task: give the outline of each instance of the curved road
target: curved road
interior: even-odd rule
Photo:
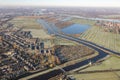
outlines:
[[[74,41],[87,46],[92,48],[99,52],[99,55],[95,57],[85,60],[81,62],[79,62],[73,65],[68,66],[63,68],[65,71],[69,71],[80,67],[85,65],[89,63],[89,61],[93,61],[91,62],[94,63],[99,60],[105,57],[110,53],[115,54],[119,56],[120,54],[120,53],[115,52],[109,49],[102,47],[91,42],[87,41],[77,38],[69,36],[60,32],[59,29],[56,28],[54,24],[49,23],[43,20],[38,20],[39,23],[43,25],[45,29],[47,29],[49,34],[53,34],[60,37],[70,40]],[[50,72],[39,76],[31,79],[29,80],[39,80],[37,79],[42,80],[47,80],[52,77],[57,75],[63,71],[60,70],[55,70]]]

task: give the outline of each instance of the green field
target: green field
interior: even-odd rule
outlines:
[[[34,38],[39,38],[43,40],[44,40],[45,44],[46,49],[47,48],[51,47],[55,45],[74,45],[76,44],[72,41],[67,40],[59,37],[54,37],[48,34],[46,30],[45,31],[39,23],[38,24],[35,18],[27,17],[17,17],[12,20],[8,22],[15,24],[14,25],[14,27],[23,27],[23,30],[26,31],[31,31],[32,34]]]
[[[42,27],[38,22],[37,24],[36,19],[27,17],[17,17],[12,20],[8,22],[15,24],[13,25],[16,27],[24,27],[24,29],[41,29]]]
[[[71,20],[73,23],[77,23],[80,24],[78,23],[83,24],[94,25],[94,23],[97,21],[95,21],[84,19],[75,19],[75,18]]]
[[[14,20],[8,21],[13,24],[14,24],[14,27],[23,27],[23,30],[26,31],[31,31],[32,34],[34,38],[48,39],[52,38],[50,37],[52,36],[48,35],[46,31],[44,31],[44,30],[40,24],[38,23],[37,22],[35,18],[25,17],[17,17],[13,19]]]
[[[47,32],[42,29],[22,29],[25,31],[31,31],[31,32],[34,38],[35,37],[43,39],[47,39],[45,38],[49,39],[52,37],[48,34],[47,33]]]
[[[84,74],[73,74],[73,75],[76,79],[77,80],[120,80],[120,79],[115,73],[111,72],[106,72],[104,73],[98,73]],[[119,73],[120,75],[120,70],[119,72],[116,72],[120,77]]]
[[[103,70],[116,69],[120,69],[120,61],[119,63],[120,58],[112,56],[112,57],[109,58],[101,63],[94,65],[84,70],[81,71],[88,71],[99,70]]]
[[[120,52],[120,34],[111,33],[109,32],[105,32],[102,27],[99,27],[94,25],[95,23],[95,21],[86,20],[82,20],[85,21],[83,23],[91,25],[91,28],[89,29],[81,35],[80,36],[79,38],[90,41],[97,44],[110,49],[115,51]],[[79,19],[81,20],[78,19],[74,20],[74,23],[80,23],[81,25],[81,22],[82,24],[81,19]]]
[[[73,41],[68,40],[63,38],[57,37],[55,37],[53,43],[56,45],[76,45],[79,44]]]
[[[78,80],[120,80],[120,71],[116,72],[115,71],[113,72],[103,72],[93,73],[79,74],[71,74]],[[111,57],[99,64],[94,65],[87,68],[88,69],[81,70],[83,71],[87,71],[102,70],[107,70],[111,69],[109,70],[114,69],[120,69],[120,61],[119,63],[120,58],[112,56],[113,57]]]
[[[110,49],[115,51],[120,52],[120,34],[116,34],[108,32],[102,31],[104,30],[100,27],[94,26],[92,27],[81,35],[80,38],[90,41],[102,46]]]

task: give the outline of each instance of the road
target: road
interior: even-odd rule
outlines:
[[[106,48],[102,46],[100,46],[92,42],[88,41],[78,38],[65,34],[60,31],[61,30],[57,28],[54,24],[46,22],[46,21],[39,19],[41,20],[38,20],[39,23],[43,25],[45,29],[47,29],[49,34],[53,34],[60,37],[70,40],[83,44],[89,47],[93,48],[97,49],[96,48],[105,52],[106,53],[111,53],[115,54],[119,56],[120,54],[119,52],[116,52],[112,50]]]
[[[76,42],[87,46],[90,47],[99,52],[99,55],[89,59],[85,60],[81,62],[79,62],[73,65],[67,66],[63,68],[66,72],[69,71],[73,70],[82,66],[89,64],[89,61],[93,61],[91,62],[94,63],[99,60],[104,58],[107,57],[108,54],[110,53],[114,54],[118,56],[120,55],[120,53],[115,52],[106,48],[102,47],[91,42],[87,41],[77,38],[69,36],[60,32],[59,29],[56,29],[55,25],[51,23],[49,23],[43,20],[38,20],[39,23],[43,25],[45,29],[47,29],[49,34],[53,34],[60,37],[73,41],[75,41]],[[59,70],[55,70],[48,73],[46,73],[37,77],[36,77],[29,80],[47,80],[52,77],[57,75],[62,72],[60,69]]]

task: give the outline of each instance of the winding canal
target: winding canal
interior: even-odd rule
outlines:
[[[93,61],[91,62],[94,63],[99,60],[102,59],[108,55],[110,55],[107,53],[112,53],[118,55],[120,55],[120,53],[115,52],[106,48],[102,47],[91,42],[87,41],[77,38],[69,36],[66,35],[61,33],[60,31],[59,33],[59,29],[56,28],[54,24],[49,23],[43,20],[39,19],[40,20],[36,21],[43,25],[45,29],[47,29],[49,34],[53,34],[60,37],[73,41],[77,42],[84,45],[94,49],[95,50],[99,52],[99,55],[96,56],[92,58],[85,60],[81,62],[79,62],[73,65],[67,66],[63,68],[66,72],[69,71],[70,71],[77,68],[81,67],[89,63],[89,61]],[[31,80],[48,80],[48,79],[61,73],[62,72],[59,68],[58,70],[54,70],[48,73],[46,73],[37,77],[30,79]]]

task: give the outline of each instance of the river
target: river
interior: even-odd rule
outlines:
[[[76,38],[68,36],[61,34],[57,28],[56,28],[54,24],[49,23],[43,20],[37,20],[37,22],[43,25],[46,30],[48,30],[49,35],[50,34],[54,34],[60,37],[65,38],[70,40],[75,41],[79,43],[87,46],[94,49],[95,50],[99,52],[99,55],[96,56],[92,58],[84,60],[84,61],[76,63],[76,64],[64,67],[63,69],[67,72],[68,71],[70,71],[83,66],[87,64],[89,64],[90,60],[93,64],[94,63],[99,60],[102,59],[108,55],[108,53],[104,51],[109,51],[115,54],[120,55],[119,53],[113,51],[100,46],[95,44],[91,42],[86,41]],[[28,80],[48,80],[48,79],[57,75],[63,72],[59,69],[58,70],[54,70],[48,73],[46,73],[44,74],[31,79]],[[103,49],[105,50],[102,50]]]
[[[74,24],[69,26],[68,26],[62,29],[62,32],[68,34],[79,34],[84,32],[90,28],[91,26],[90,25],[80,24]]]
[[[99,52],[99,55],[95,57],[85,60],[81,62],[79,62],[73,65],[72,65],[63,68],[65,71],[69,71],[84,66],[84,65],[89,64],[90,61],[92,61],[92,63],[95,63],[97,61],[107,56],[108,54],[100,49],[96,48],[95,46],[91,46],[92,45],[87,44],[80,41],[77,41],[78,43],[82,44],[92,48],[95,50]],[[31,79],[29,80],[48,80],[50,78],[59,74],[62,72],[61,70],[55,70],[45,74],[39,76]],[[41,24],[43,24],[43,22],[45,23],[43,20],[42,23],[41,23],[41,20],[37,22],[40,22]],[[50,28],[48,30],[52,30]],[[46,28],[48,28],[48,26]],[[51,31],[48,31],[51,32]],[[47,23],[46,23],[47,24]],[[50,26],[49,26],[50,27]],[[53,32],[54,33],[54,32]]]

